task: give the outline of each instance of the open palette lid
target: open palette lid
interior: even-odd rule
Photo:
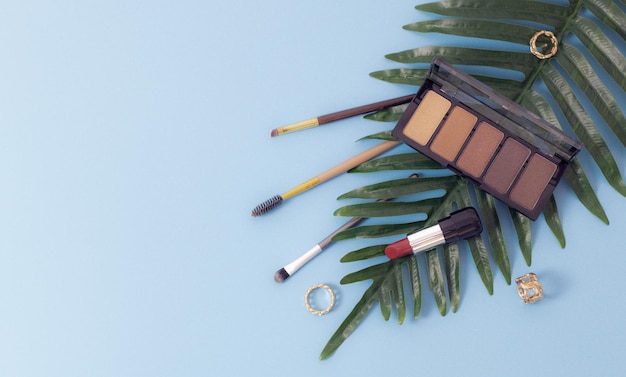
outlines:
[[[515,102],[503,96],[484,84],[467,74],[457,69],[437,56],[432,62],[428,79],[437,85],[441,87],[441,91],[489,117],[491,121],[523,140],[536,147],[549,156],[554,156],[569,162],[581,150],[582,144],[543,119],[530,112]]]

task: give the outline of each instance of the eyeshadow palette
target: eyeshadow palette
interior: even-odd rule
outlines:
[[[582,144],[519,105],[439,58],[434,58],[429,74],[394,129],[393,136],[458,174],[526,216],[533,220],[537,218],[546,204],[569,163],[580,149]]]

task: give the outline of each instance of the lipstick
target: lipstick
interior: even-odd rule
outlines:
[[[469,238],[478,234],[482,231],[482,225],[476,210],[472,207],[467,207],[451,213],[448,217],[438,220],[438,224],[418,231],[409,235],[405,238],[389,245],[385,249],[385,255],[390,259],[396,259],[412,254],[416,254],[442,244],[450,243]]]

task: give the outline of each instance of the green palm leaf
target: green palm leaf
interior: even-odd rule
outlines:
[[[626,188],[620,168],[604,138],[611,134],[626,148],[626,119],[610,88],[626,91],[626,59],[620,49],[626,42],[626,17],[622,6],[611,0],[570,0],[568,6],[533,0],[450,0],[418,5],[417,10],[443,16],[406,25],[404,29],[420,33],[438,33],[450,35],[455,45],[424,46],[387,55],[388,59],[408,66],[372,72],[370,76],[392,83],[420,86],[428,72],[427,64],[436,56],[463,67],[481,67],[481,75],[474,76],[566,132],[575,133],[584,144],[586,150],[578,158],[590,158],[615,190],[626,197]],[[386,181],[359,188],[343,195],[339,199],[368,201],[345,205],[336,211],[337,215],[370,218],[390,217],[391,221],[361,226],[338,234],[334,241],[358,238],[375,238],[408,233],[431,224],[455,209],[471,205],[479,209],[486,232],[463,242],[469,250],[478,273],[488,293],[493,294],[492,259],[507,283],[511,284],[511,268],[500,215],[510,216],[525,263],[530,266],[532,261],[531,221],[514,210],[498,211],[499,204],[491,196],[473,188],[463,179],[445,174],[441,167],[418,153],[403,153],[379,158],[355,168],[350,172],[371,173],[392,170],[431,170],[437,177]],[[460,254],[463,248],[453,244],[415,256],[375,264],[342,279],[342,284],[371,280],[372,284],[331,338],[321,354],[322,359],[334,353],[378,301],[384,320],[389,320],[395,304],[399,324],[404,321],[407,302],[402,281],[410,281],[413,303],[413,317],[417,317],[421,308],[421,284],[418,266],[422,265],[436,304],[442,315],[458,309],[460,300]],[[577,158],[564,173],[564,179],[584,207],[607,225],[609,220]],[[529,53],[528,44],[532,35],[541,29],[553,31],[559,40],[559,51],[553,59],[539,60]],[[552,197],[543,214],[544,220],[562,246],[566,243],[556,198]],[[373,260],[384,256],[384,243],[349,252],[341,262]],[[389,122],[397,121],[406,107],[402,105],[367,115],[367,119]],[[406,223],[394,223],[394,216],[420,213],[427,219]],[[485,49],[476,38],[503,42],[498,49]],[[391,202],[370,202],[389,197],[399,198]],[[390,138],[389,133],[369,136],[375,138]],[[470,38],[476,41],[467,47]],[[615,35],[607,36],[606,29]]]

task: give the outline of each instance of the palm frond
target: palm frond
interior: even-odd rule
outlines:
[[[626,197],[626,188],[620,168],[604,138],[612,135],[626,148],[626,118],[615,97],[614,88],[626,92],[626,15],[617,0],[570,0],[568,4],[534,0],[451,0],[418,5],[417,10],[441,16],[407,25],[403,29],[419,33],[448,34],[454,45],[423,46],[390,54],[386,58],[407,66],[371,72],[371,76],[390,83],[420,86],[429,71],[426,66],[436,55],[467,69],[475,77],[558,127],[575,134],[584,144],[586,151],[577,158],[590,158],[611,186]],[[390,202],[367,202],[345,205],[336,211],[337,216],[392,217],[392,222],[363,226],[338,234],[335,239],[374,238],[406,233],[430,225],[456,208],[473,205],[479,209],[486,232],[463,242],[470,251],[477,271],[488,293],[493,294],[492,259],[507,283],[511,284],[511,267],[500,216],[510,216],[524,260],[529,267],[532,262],[531,221],[514,210],[498,211],[495,199],[455,176],[442,175],[438,177],[387,181],[359,188],[340,196],[341,200],[370,200],[393,197],[401,199]],[[460,302],[460,246],[454,243],[422,254],[376,264],[344,277],[342,284],[368,280],[372,282],[352,311],[332,336],[321,354],[322,359],[331,355],[349,336],[378,301],[385,321],[390,318],[394,301],[399,323],[404,321],[407,302],[401,282],[410,280],[415,319],[421,308],[421,284],[418,265],[423,265],[429,285],[441,314],[457,310]],[[575,159],[564,174],[564,178],[582,205],[597,218],[607,224],[609,220],[581,164]],[[431,170],[442,168],[417,152],[381,157],[355,168],[350,172],[372,173],[390,170]],[[541,30],[551,30],[559,40],[558,52],[553,59],[540,60],[529,54],[528,45],[531,36]],[[543,212],[545,221],[563,248],[566,243],[556,198],[552,197]],[[384,245],[375,245],[348,253],[341,262],[375,259],[384,256]],[[388,122],[397,121],[406,107],[402,105],[367,115],[367,119]],[[392,216],[421,213],[425,220],[395,224]],[[481,46],[480,39],[502,42],[496,50]],[[391,137],[388,133],[371,137]]]

